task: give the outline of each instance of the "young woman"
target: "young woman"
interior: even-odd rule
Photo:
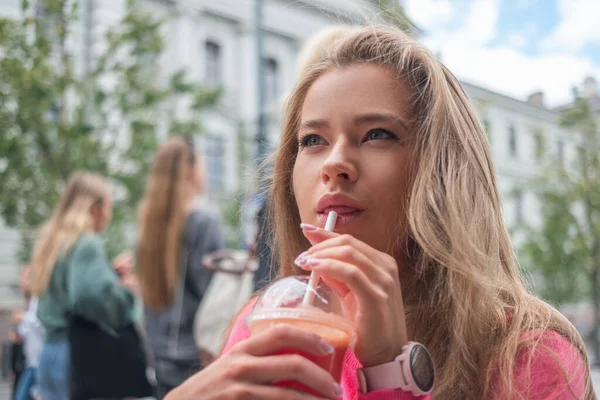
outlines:
[[[251,309],[251,304],[242,313],[231,334],[223,355],[214,363],[172,392],[167,399],[309,399],[314,397],[272,385],[277,381],[297,380],[328,398],[376,400],[419,398],[428,387],[432,373],[436,375],[432,393],[423,396],[440,399],[594,399],[584,345],[572,325],[554,309],[528,292],[522,281],[502,218],[489,144],[474,109],[454,76],[423,46],[401,32],[386,28],[352,29],[323,50],[313,64],[305,70],[287,102],[281,141],[273,172],[272,202],[275,243],[282,277],[314,270],[340,294],[357,336],[356,347],[346,355],[341,385],[336,384],[328,373],[306,359],[292,355],[274,355],[283,348],[324,355],[332,350],[316,334],[289,326],[278,326],[250,338],[244,319]],[[340,213],[334,234],[322,230],[328,211]],[[401,359],[409,359],[413,368],[401,370]],[[427,348],[434,364],[429,366],[427,352],[411,350]]]
[[[67,338],[68,314],[76,314],[96,323],[118,330],[130,323],[134,304],[135,277],[130,273],[118,277],[105,253],[103,241],[98,234],[105,229],[112,217],[112,203],[109,186],[101,176],[78,172],[70,178],[39,240],[34,247],[32,262],[32,292],[39,297],[38,316],[46,332],[46,338],[39,360],[37,383],[39,396],[44,400],[68,400],[70,396],[69,342]]]
[[[173,136],[160,146],[155,156],[152,169],[140,210],[139,241],[137,259],[140,284],[145,306],[145,322],[149,343],[154,356],[159,399],[201,368],[200,351],[195,344],[193,332],[195,314],[212,277],[212,273],[203,267],[202,262],[204,255],[224,248],[224,239],[216,220],[206,213],[195,208],[195,201],[204,188],[204,172],[200,158],[191,140]]]

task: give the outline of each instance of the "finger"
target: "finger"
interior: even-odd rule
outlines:
[[[123,274],[133,274],[133,266],[131,265],[121,265],[117,267],[117,271],[118,271]]]
[[[330,236],[330,232],[325,231],[318,227],[317,230],[308,232],[309,231],[303,230],[303,231],[308,240],[312,239],[308,236],[323,238],[313,245],[308,251],[308,253],[312,253],[328,247],[341,246],[348,245],[353,247],[370,258],[379,259],[380,257],[380,252],[363,242],[348,234],[341,235],[337,234]]]
[[[283,399],[290,400],[316,400],[320,398],[314,396],[290,389],[272,386],[260,385],[244,385],[240,384],[232,386],[230,393],[227,393],[227,398],[250,400],[279,400]]]
[[[127,264],[133,263],[134,258],[132,252],[128,250],[126,250],[115,257],[114,261],[115,263],[124,264],[122,263]]]
[[[129,257],[125,257],[127,258],[123,258],[117,261],[117,264],[126,267],[133,267],[134,261],[133,263],[133,258]]]
[[[318,273],[320,276],[335,280],[346,285],[350,291],[354,292],[358,298],[364,299],[370,302],[377,301],[381,294],[382,289],[369,280],[365,273],[354,265],[334,259],[315,259],[310,268]]]
[[[274,354],[284,350],[295,350],[305,352],[317,356],[332,354],[334,350],[332,346],[317,334],[308,330],[285,324],[278,324],[240,343],[233,348],[236,350],[256,356],[266,356]]]
[[[247,369],[247,374],[244,378],[254,382],[265,384],[272,384],[284,381],[295,381],[309,387],[327,398],[338,399],[341,395],[339,387],[329,372],[308,359],[299,355],[293,354],[291,355],[275,355],[267,357],[258,357],[254,358],[252,367]]]
[[[325,275],[326,276],[320,276],[320,278],[324,281],[326,285],[335,291],[338,296],[342,299],[346,297],[350,291],[350,290],[347,285],[330,277]]]
[[[119,253],[118,257],[127,257],[125,256],[132,257],[133,255],[133,251],[129,249],[125,250],[124,250],[120,253]]]
[[[310,224],[306,224],[302,223],[301,226],[302,231],[306,238],[310,241],[311,245],[315,245],[324,241],[341,235],[335,232],[331,232]]]
[[[380,281],[383,274],[385,274],[385,270],[377,265],[369,258],[359,251],[354,247],[350,245],[344,245],[340,246],[336,246],[307,251],[307,257],[300,260],[308,263],[312,259],[335,259],[355,266],[361,269],[371,281]],[[305,268],[301,264],[300,268]]]

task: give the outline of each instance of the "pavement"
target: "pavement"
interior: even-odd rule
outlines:
[[[11,398],[11,387],[10,383],[6,380],[0,380],[0,400],[10,400]]]
[[[8,380],[4,380],[0,378],[0,400],[12,400],[12,395],[11,391],[12,391],[10,383]],[[154,400],[151,398],[147,399],[140,399],[143,400]]]

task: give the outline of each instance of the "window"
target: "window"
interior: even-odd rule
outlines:
[[[560,166],[563,167],[564,167],[565,147],[564,141],[560,140],[558,140],[557,143],[557,147],[558,161]]]
[[[218,86],[222,84],[222,79],[221,72],[222,68],[221,51],[221,46],[217,43],[213,41],[209,40],[205,44],[205,54],[206,60],[205,67],[205,83],[209,86]]]
[[[537,128],[534,132],[533,136],[534,140],[534,156],[536,161],[541,161],[544,155],[545,151],[545,141],[544,136],[542,131],[538,129]]]
[[[266,58],[263,62],[263,84],[264,104],[269,105],[277,102],[279,94],[279,67],[278,63],[275,59],[271,58]]]
[[[205,139],[205,153],[208,179],[207,180],[208,185],[207,186],[209,196],[217,195],[223,192],[224,188],[225,170],[225,148],[223,138],[212,136],[207,136]]]
[[[516,224],[517,223],[519,223],[523,221],[523,194],[520,190],[516,190],[514,194],[515,217]]]
[[[511,156],[512,157],[516,157],[518,156],[517,145],[517,139],[515,127],[512,124],[509,128],[509,152]]]

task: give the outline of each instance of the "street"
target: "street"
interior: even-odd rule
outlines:
[[[10,399],[11,391],[10,383],[8,381],[4,380],[0,380],[0,400],[8,400]]]

